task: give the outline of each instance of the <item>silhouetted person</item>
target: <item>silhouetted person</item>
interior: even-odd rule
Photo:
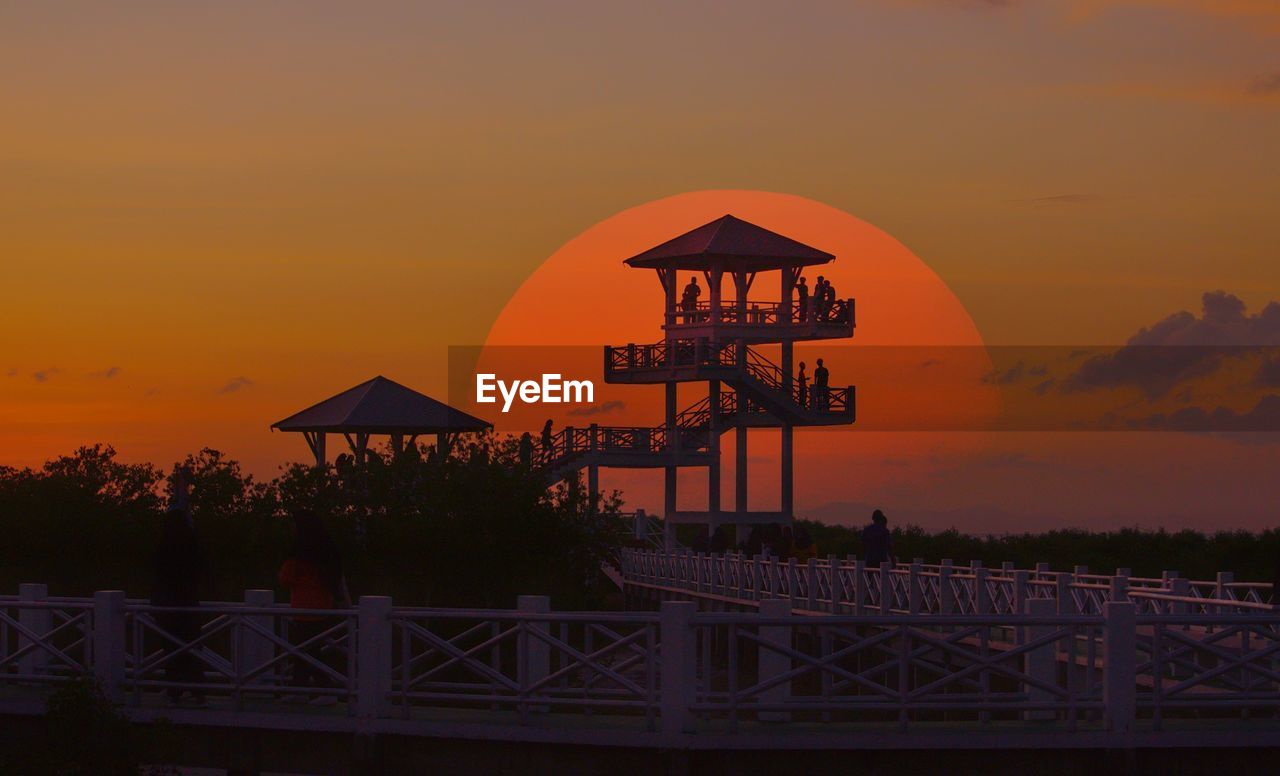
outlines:
[[[764,539],[762,528],[758,525],[753,525],[750,530],[743,549],[748,556],[753,558],[763,553]]]
[[[806,372],[806,362],[800,361],[796,379],[798,389],[799,403],[806,408],[809,404],[808,398],[809,394],[809,381]]]
[[[164,517],[161,536],[154,555],[151,605],[159,607],[195,607],[199,605],[199,592],[206,574],[205,561],[187,509],[170,507]],[[156,624],[166,633],[159,636],[164,652],[175,652],[199,638],[201,629],[199,613],[192,611],[158,611],[155,615]],[[201,661],[190,649],[172,655],[165,663],[165,680],[170,683],[199,684],[204,681]],[[197,703],[203,703],[204,691],[197,687],[172,687],[166,690],[170,702],[178,702],[185,692],[189,692]]]
[[[683,290],[681,305],[683,311],[690,314],[694,313],[697,308],[697,301],[701,294],[701,290],[697,283],[696,276],[692,276],[689,283]],[[692,315],[686,316],[686,322],[690,322]]]
[[[808,312],[810,292],[806,279],[803,276],[799,278],[795,288],[799,317],[800,321],[806,321],[808,317]]]
[[[836,294],[833,284],[827,280],[823,293],[824,298],[823,300],[824,320],[829,319],[832,310],[835,304]]]
[[[892,544],[892,534],[887,527],[887,518],[881,510],[877,509],[873,512],[872,523],[866,526],[861,533],[863,544],[865,562],[868,569],[878,569],[883,562],[895,563]]]
[[[825,312],[824,307],[826,296],[826,292],[827,282],[823,276],[819,276],[815,285],[814,292],[814,301],[813,305],[816,320],[821,321],[825,319]]]
[[[518,448],[518,456],[521,467],[527,470],[532,467],[534,448],[532,436],[529,432],[524,432],[520,438]]]
[[[290,591],[290,606],[295,609],[326,610],[350,606],[339,549],[314,511],[303,509],[294,514],[294,545],[289,558],[284,561],[278,573],[279,583]],[[293,686],[312,687],[332,686],[332,681],[326,678],[326,672],[317,664],[331,665],[332,657],[325,648],[324,632],[336,624],[335,618],[316,613],[294,615],[290,624],[291,641],[301,654],[293,657]],[[317,702],[334,702],[333,696],[319,696]]]
[[[550,461],[553,456],[554,439],[553,438],[553,424],[552,419],[547,419],[541,431],[541,453],[544,461]]]
[[[787,525],[783,525],[780,530],[781,534],[778,545],[778,550],[777,554],[780,559],[787,559],[793,557],[794,545],[794,534],[791,526]]]
[[[813,374],[813,407],[820,411],[826,411],[828,403],[829,379],[829,372],[825,366],[823,359],[819,358],[816,363],[817,365]]]

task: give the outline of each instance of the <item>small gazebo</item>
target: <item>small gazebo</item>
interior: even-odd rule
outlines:
[[[445,455],[459,434],[479,432],[491,428],[491,424],[381,376],[377,376],[273,424],[272,430],[302,433],[319,467],[326,465],[326,438],[328,434],[343,434],[357,460],[364,460],[371,435],[389,435],[393,451],[400,452],[406,444],[414,444],[418,435],[433,434],[437,435],[437,451]]]

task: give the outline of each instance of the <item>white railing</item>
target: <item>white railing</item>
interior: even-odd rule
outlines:
[[[858,559],[812,558],[803,563],[766,556],[750,557],[740,553],[708,554],[684,550],[624,549],[620,559],[620,570],[625,584],[699,598],[728,599],[750,607],[769,599],[786,599],[798,611],[832,614],[972,614],[1022,614],[1029,599],[1054,600],[1058,614],[1100,614],[1104,605],[1113,601],[1137,603],[1140,613],[1199,614],[1270,612],[1270,584],[1234,582],[1231,573],[1221,572],[1214,581],[1189,581],[1170,571],[1158,578],[1131,577],[1125,568],[1112,575],[1091,574],[1081,566],[1070,572],[1053,572],[1046,563],[1031,569],[1016,569],[1008,562],[998,569],[986,569],[977,561],[963,567],[945,559],[941,564],[912,563],[871,568]]]
[[[999,734],[1024,729],[1087,732],[1121,746],[1135,728],[1155,730],[1212,718],[1222,735],[1280,735],[1280,617],[1253,602],[1167,595],[1157,585],[1135,586],[1124,601],[1074,596],[1075,587],[1045,573],[921,568],[913,574],[816,563],[810,575],[793,566],[716,556],[677,562],[665,558],[687,589],[726,599],[745,590],[773,592],[745,611],[699,611],[694,601],[664,600],[656,612],[552,612],[546,596],[523,596],[514,611],[397,607],[387,597],[365,596],[350,610],[301,610],[274,603],[271,591],[248,591],[244,601],[165,609],[106,590],[89,599],[51,598],[36,584],[0,601],[0,691],[13,687],[25,699],[33,686],[88,675],[125,708],[153,706],[164,694],[190,690],[206,696],[208,707],[185,709],[184,714],[218,714],[218,724],[260,725],[264,713],[298,713],[287,700],[330,697],[355,725],[422,726],[425,731],[448,714],[518,732],[557,727],[589,740],[604,728],[629,731],[660,746],[683,745],[685,734],[730,735],[744,722],[803,723],[807,735],[826,730],[837,736],[881,722],[891,731],[935,731],[954,723]],[[1060,611],[1081,601],[1102,601],[1097,611]],[[1078,583],[1086,594],[1114,588],[1091,579]],[[838,602],[837,611],[815,616],[826,600]],[[627,572],[657,571],[648,561]]]

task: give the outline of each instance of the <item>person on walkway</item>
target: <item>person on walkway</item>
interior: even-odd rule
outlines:
[[[689,323],[693,321],[693,315],[697,308],[697,301],[701,294],[701,290],[697,283],[696,275],[691,277],[689,284],[684,288],[682,296],[681,307],[682,311],[686,313],[684,322]]]
[[[833,284],[828,280],[824,289],[823,311],[824,309],[824,320],[829,319],[831,312],[835,305],[836,295]]]
[[[809,407],[809,381],[806,372],[806,362],[800,361],[796,379],[798,388],[797,393],[799,398],[799,402],[802,407]]]
[[[861,535],[863,545],[865,565],[869,569],[877,569],[885,562],[892,564],[896,563],[896,559],[893,553],[892,534],[887,527],[887,518],[880,509],[876,509],[872,516],[872,523],[863,528]]]
[[[800,322],[804,322],[808,319],[810,291],[805,278],[802,275],[798,280],[795,289]]]
[[[152,606],[193,608],[199,606],[199,593],[206,576],[205,561],[188,510],[178,506],[171,506],[164,516],[160,540],[155,551],[153,562],[154,575],[150,602]],[[187,647],[199,638],[201,629],[200,615],[194,611],[156,611],[155,623],[163,633],[157,634],[163,651],[171,654],[164,663],[166,681],[174,685],[197,685],[203,683],[202,663],[197,655]],[[172,686],[165,691],[170,701],[177,704],[185,693],[190,693],[195,703],[204,703],[204,689],[194,686]]]
[[[553,449],[554,445],[553,426],[553,422],[550,418],[546,420],[541,432],[540,447],[541,456],[544,463],[549,462],[552,458],[554,453]]]
[[[279,583],[290,591],[290,606],[295,609],[324,610],[350,607],[351,603],[345,579],[339,550],[317,514],[304,508],[293,515],[295,541],[290,557],[284,561],[278,573]],[[332,679],[321,666],[332,666],[334,657],[323,634],[336,624],[335,618],[313,613],[294,616],[290,624],[291,640],[298,653],[293,657],[293,686],[312,688],[332,686]],[[316,703],[333,703],[333,696],[317,696]]]
[[[816,360],[816,367],[813,374],[813,408],[822,411],[826,411],[828,407],[829,393],[829,372],[825,366],[822,358]]]
[[[528,471],[531,468],[533,463],[534,447],[531,434],[526,431],[520,437],[518,448],[518,456],[521,468]]]

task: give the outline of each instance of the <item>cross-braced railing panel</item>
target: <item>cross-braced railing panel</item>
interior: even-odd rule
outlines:
[[[900,722],[1018,719],[1031,715],[1068,726],[1097,717],[1102,708],[1101,618],[1076,616],[975,618],[937,617],[927,622],[904,616],[832,617],[798,622],[793,618],[708,614],[695,618],[699,644],[718,653],[713,663],[727,668],[721,673],[704,674],[694,709],[705,719],[758,720],[870,721],[891,719]]]
[[[138,699],[145,690],[189,691],[231,697],[240,706],[248,696],[326,696],[348,701],[354,696],[356,677],[356,619],[354,611],[308,610],[274,606],[263,607],[239,606],[164,607],[134,605],[126,609],[126,684]]]
[[[392,698],[407,718],[417,706],[486,708],[516,712],[522,719],[537,710],[625,713],[651,719],[656,712],[661,662],[657,616],[642,614],[544,614],[503,611],[465,613],[458,610],[408,610],[395,611],[391,618],[395,655],[392,666]]]
[[[1188,715],[1234,717],[1251,712],[1271,718],[1280,707],[1280,618],[1272,615],[1192,615],[1141,615],[1138,620],[1137,640],[1138,662],[1137,667],[1139,707],[1149,712],[1158,727],[1168,718]]]
[[[90,671],[92,654],[93,608],[89,602],[24,601],[14,597],[0,602],[0,682],[56,682],[84,675]]]

